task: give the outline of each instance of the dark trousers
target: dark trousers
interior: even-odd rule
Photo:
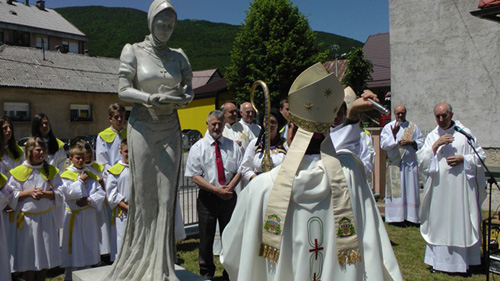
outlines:
[[[213,245],[216,229],[216,222],[219,221],[220,232],[221,236],[225,227],[229,222],[236,204],[237,198],[236,194],[229,200],[222,200],[216,195],[207,191],[200,190],[197,200],[197,208],[199,219],[199,233],[200,237],[199,256],[200,275],[213,278],[215,271],[215,265],[213,261]]]

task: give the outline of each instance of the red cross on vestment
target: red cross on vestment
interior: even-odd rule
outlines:
[[[315,245],[313,249],[309,249],[309,252],[314,252],[315,254],[315,260],[317,260],[319,251],[323,250],[325,248],[321,247],[318,247],[318,241],[315,237],[314,241]]]

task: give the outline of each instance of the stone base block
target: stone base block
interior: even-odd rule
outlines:
[[[99,281],[103,279],[106,273],[110,270],[110,266],[105,266],[83,270],[73,272],[73,281]],[[201,277],[189,271],[178,265],[175,265],[175,272],[179,280],[184,281],[201,281],[206,280]]]

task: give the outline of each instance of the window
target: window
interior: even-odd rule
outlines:
[[[18,31],[13,31],[13,45],[30,47],[30,34],[26,32]]]
[[[0,45],[4,44],[5,40],[4,42],[4,32],[2,31],[0,31]]]
[[[61,45],[64,46],[65,50],[70,53],[73,53],[78,54],[79,52],[78,48],[78,44],[77,42],[67,41],[63,40]]]
[[[4,115],[9,117],[10,118],[14,121],[30,121],[30,116],[29,105],[28,103],[12,102],[5,102],[4,105]]]
[[[90,105],[74,104],[70,106],[70,120],[73,121],[92,121],[92,116],[91,107]]]
[[[48,38],[43,36],[36,36],[36,48],[41,49],[48,50]]]

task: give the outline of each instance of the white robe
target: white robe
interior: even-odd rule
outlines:
[[[111,235],[112,237],[111,228],[111,210],[108,204],[107,199],[105,199],[103,204],[101,210],[97,212],[97,221],[101,232],[100,237],[99,246],[101,255],[111,254]],[[91,164],[87,164],[86,167],[88,170],[95,174],[100,178],[104,180],[104,185],[106,179],[105,170],[100,172],[95,169]],[[105,191],[105,187],[103,187],[98,183],[99,187]]]
[[[244,151],[247,147],[250,141],[255,138],[253,134],[248,127],[248,126],[243,125],[239,122],[236,122],[231,125],[227,123],[226,122],[225,127],[223,132],[223,136],[235,141],[237,140],[241,142],[241,147],[242,147]]]
[[[252,123],[247,123],[241,119],[240,118],[240,123],[248,127],[251,133],[253,134],[254,138],[258,138],[258,137],[260,133],[261,128],[258,124]]]
[[[0,161],[0,173],[4,174],[5,176],[9,178],[11,176],[10,175],[9,171],[14,168],[23,163],[25,157],[23,153],[18,161],[17,161],[11,158],[10,157],[8,153],[5,153],[3,157]],[[8,147],[6,144],[5,148],[7,151]]]
[[[61,147],[53,154],[47,154],[47,156],[46,160],[50,165],[54,166],[59,169],[59,173],[61,173],[65,171],[68,158],[65,149]],[[44,142],[48,145],[49,138],[43,138]],[[59,141],[58,144],[59,146]]]
[[[362,259],[359,263],[341,268],[338,263],[337,256],[334,223],[331,202],[331,191],[329,181],[322,162],[317,155],[304,157],[301,163],[293,184],[293,190],[281,244],[281,250],[278,262],[274,264],[258,255],[262,234],[262,225],[268,198],[280,167],[276,167],[271,172],[258,175],[241,194],[231,220],[225,229],[223,235],[223,256],[222,263],[232,281],[244,280],[312,280],[315,271],[317,280],[403,280],[382,220],[370,190],[367,185],[360,161],[350,153],[345,153],[338,156],[343,166],[343,170],[349,187]],[[323,231],[307,227],[310,220],[321,223]],[[314,247],[314,239],[319,239],[318,247],[322,247],[318,255],[320,259],[315,259]]]
[[[348,151],[359,158],[363,165],[368,185],[371,189],[371,174],[373,169],[374,163],[375,152],[371,138],[364,130],[362,130],[358,124],[351,124],[349,125],[340,125],[330,129],[330,137],[336,150],[344,150]]]
[[[4,280],[9,281],[11,280],[11,269],[9,261],[10,258],[9,247],[7,236],[8,233],[6,227],[7,223],[5,220],[5,216],[1,215],[0,218],[0,276],[0,280]],[[4,184],[4,187],[0,189],[0,211],[4,214],[3,209],[8,205],[10,198],[10,194]]]
[[[90,178],[85,184],[79,177],[75,182],[69,179],[63,178],[63,185],[62,189],[65,197],[65,203],[66,207],[63,231],[62,247],[61,249],[62,263],[61,267],[80,267],[97,264],[100,260],[100,250],[99,246],[100,230],[97,220],[97,211],[101,210],[105,197],[105,192],[100,187],[98,182]],[[72,244],[71,242],[72,254],[69,253],[69,239],[71,212],[66,209],[73,210],[81,210],[74,217],[74,223],[72,231]],[[90,200],[90,208],[84,207],[79,207],[75,202],[82,197],[88,197]],[[81,171],[70,165],[69,170],[80,172]]]
[[[7,184],[7,188],[12,195],[12,199],[9,204],[16,212],[33,213],[37,214],[25,214],[22,221],[23,225],[21,229],[16,227],[16,244],[14,248],[14,260],[13,269],[18,272],[31,271],[38,271],[58,267],[61,263],[61,258],[59,246],[59,230],[62,221],[60,212],[63,204],[63,196],[61,190],[62,180],[57,174],[50,182],[54,188],[53,190],[46,180],[43,179],[38,169],[43,165],[31,166],[26,163],[22,164],[33,168],[33,170],[25,182],[18,181],[15,177],[11,176]],[[20,192],[35,187],[41,188],[45,191],[53,191],[55,196],[55,199],[42,198],[38,200],[28,197],[20,200],[19,197]]]
[[[386,222],[402,222],[406,220],[415,223],[420,223],[418,212],[420,204],[420,189],[418,177],[418,164],[416,155],[417,151],[413,146],[408,145],[400,163],[400,177],[401,197],[385,197],[385,218]],[[409,121],[401,122],[400,129],[396,135],[396,139],[394,139],[391,128],[395,126],[396,120],[392,120],[389,124],[385,125],[381,133],[380,140],[381,149],[387,151],[389,160],[394,152],[402,147],[397,143],[402,139],[404,131],[409,125]],[[414,124],[414,130],[412,138],[416,143],[419,150],[422,147],[424,138],[416,124]]]
[[[16,244],[16,224],[15,220],[11,222],[10,219],[11,214],[3,211],[5,207],[0,209],[0,220],[2,220],[7,234],[6,236],[8,240],[8,244],[10,256],[11,270],[13,272],[13,266],[14,258],[13,260],[14,252],[14,247]],[[0,173],[4,174],[8,178],[10,178],[10,170],[14,168],[23,163],[25,159],[24,152],[18,161],[13,160],[15,159],[10,158],[8,154],[6,153],[3,158],[0,162]]]
[[[122,140],[120,133],[122,131],[119,131],[114,139],[111,143],[104,141],[102,137],[98,135],[96,141],[96,162],[97,162],[105,166],[105,170],[109,169],[112,166],[122,159],[120,152],[120,147]],[[116,131],[115,129],[111,127],[111,130]]]
[[[122,201],[129,202],[130,198],[131,190],[129,178],[129,166],[120,161],[119,163],[124,166],[122,171],[118,176],[107,171],[106,190],[109,205],[113,211],[114,219],[114,224],[111,225],[111,260],[114,261],[122,244],[123,238],[125,231],[127,220],[127,212],[122,211],[120,216],[118,204]]]
[[[240,172],[243,178],[248,182],[252,176],[262,172],[261,165],[263,157],[263,152],[256,153],[255,149],[255,145],[258,139],[253,139],[249,144],[248,148],[245,152],[240,168]],[[270,156],[274,167],[275,167],[281,164],[285,158],[286,154],[282,152],[275,152],[271,151]]]
[[[371,137],[371,135],[362,130],[360,134],[360,153],[359,157],[364,166],[366,177],[367,177],[368,185],[371,189],[371,177],[374,165],[375,155],[375,151]]]
[[[427,244],[426,258],[425,262],[438,270],[453,272],[465,272],[469,265],[480,263],[480,255],[479,246],[481,239],[480,225],[481,221],[481,205],[486,196],[485,186],[486,182],[483,167],[471,148],[467,143],[465,136],[455,131],[453,126],[447,131],[437,127],[427,135],[423,148],[417,152],[420,171],[425,184],[424,193],[420,209],[421,226],[420,231]],[[451,144],[438,148],[435,156],[432,150],[432,146],[439,137],[446,133],[453,134],[454,140]],[[446,163],[446,158],[455,155],[463,155],[465,162],[453,168]],[[480,146],[475,141],[474,146],[484,160],[486,155]],[[455,121],[456,126],[464,127],[459,121]],[[472,135],[468,128],[463,128],[466,132]]]

